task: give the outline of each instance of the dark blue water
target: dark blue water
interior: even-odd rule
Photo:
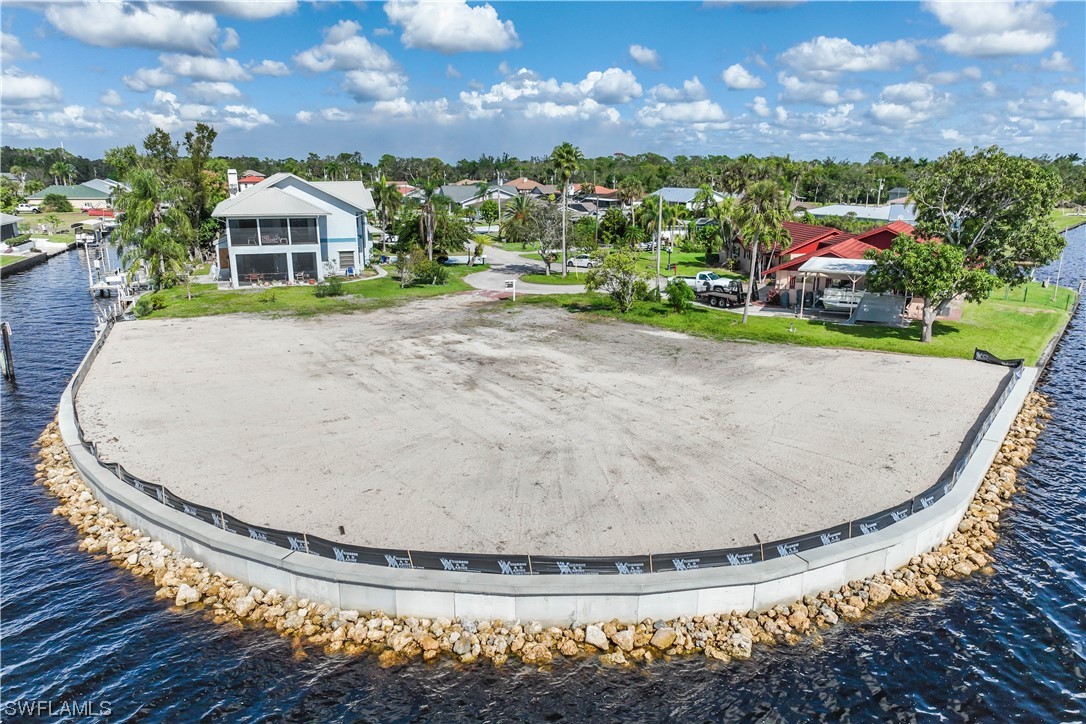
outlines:
[[[805,721],[813,719],[1083,721],[1086,717],[1086,454],[1086,313],[1079,312],[1040,389],[1056,401],[1051,422],[1023,476],[1025,487],[1004,519],[1003,536],[994,551],[996,574],[948,583],[940,600],[903,602],[881,608],[862,622],[837,627],[797,646],[757,650],[753,660],[718,666],[697,657],[630,670],[605,668],[593,660],[559,664],[544,672],[519,665],[415,665],[383,671],[372,658],[328,657],[317,651],[297,661],[289,642],[270,632],[214,626],[195,611],[175,612],[153,599],[154,585],[77,550],[78,536],[69,523],[50,514],[55,501],[33,484],[33,441],[52,417],[60,392],[92,339],[93,309],[85,288],[86,271],[77,253],[3,281],[3,315],[14,327],[20,384],[2,390],[2,556],[0,717],[9,720],[16,701],[104,703],[118,720],[182,721],[200,718],[316,720],[740,720]],[[1086,228],[1072,231],[1063,280],[1075,286],[1085,267]]]

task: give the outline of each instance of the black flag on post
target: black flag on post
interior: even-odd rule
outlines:
[[[1021,358],[1017,359],[1005,360],[997,357],[985,350],[975,348],[973,360],[980,361],[985,363],[999,365],[1013,368],[1022,366],[1025,360]]]

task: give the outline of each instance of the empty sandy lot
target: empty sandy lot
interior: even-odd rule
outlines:
[[[357,544],[430,550],[579,555],[658,553],[730,547],[805,533],[884,509],[936,482],[996,389],[1004,369],[970,361],[709,341],[628,324],[587,320],[557,310],[497,305],[466,294],[365,313],[280,320],[239,316],[117,324],[77,399],[82,426],[104,456],[188,499],[223,510],[247,521]]]

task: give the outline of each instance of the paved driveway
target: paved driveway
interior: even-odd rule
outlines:
[[[524,274],[544,273],[545,266],[542,261],[527,258],[523,255],[493,247],[487,247],[486,255],[492,267],[488,270],[464,276],[465,282],[478,289],[490,291],[505,291],[505,280],[518,278]],[[572,294],[585,292],[584,285],[550,285],[517,282],[517,292],[529,294]],[[560,272],[560,265],[554,264],[551,272]]]

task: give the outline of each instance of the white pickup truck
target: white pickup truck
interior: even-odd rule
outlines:
[[[715,273],[710,271],[702,271],[693,276],[676,276],[675,278],[684,282],[696,292],[702,292],[718,290],[723,291],[731,280],[721,277]]]

